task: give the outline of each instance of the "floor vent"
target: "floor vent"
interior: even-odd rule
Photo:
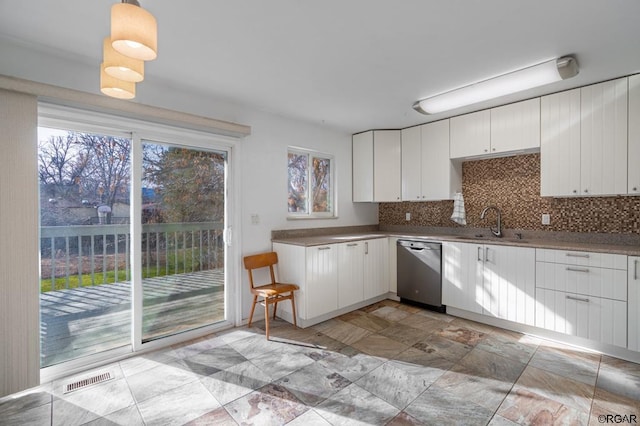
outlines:
[[[77,381],[66,385],[64,393],[69,393],[83,388],[92,385],[104,382],[113,379],[113,377],[109,371],[105,373],[101,374]]]

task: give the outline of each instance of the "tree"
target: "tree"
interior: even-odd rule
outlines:
[[[160,217],[156,219],[168,222],[194,222],[217,221],[223,220],[224,216],[225,175],[226,154],[217,152],[199,151],[191,149],[175,147],[165,147],[154,144],[145,144],[143,148],[144,159],[143,164],[145,176],[145,185],[153,188],[159,203]]]
[[[91,205],[104,204],[112,208],[117,199],[128,203],[130,192],[130,159],[131,143],[130,139],[111,136],[69,131],[65,136],[51,136],[39,142],[39,175],[42,195],[41,212],[43,225],[68,225],[70,220],[67,209],[88,203]]]

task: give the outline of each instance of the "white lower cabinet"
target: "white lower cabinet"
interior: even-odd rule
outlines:
[[[535,301],[535,249],[518,247],[483,244],[457,243],[444,243],[444,258],[443,301],[445,305],[468,311],[529,325],[534,325]]]
[[[375,239],[307,247],[291,244],[273,243],[273,250],[278,253],[278,280],[298,284],[300,288],[296,293],[296,308],[303,327],[319,322],[318,317],[323,320],[342,313],[349,307],[386,294],[389,290],[388,238]],[[290,304],[284,303],[278,305],[278,310],[291,314]]]
[[[390,291],[390,275],[389,252],[389,242],[387,238],[382,238],[378,239],[374,239],[364,242],[364,265],[363,269],[364,281],[364,300],[368,299],[386,294]]]
[[[627,347],[627,273],[626,256],[620,255],[541,249],[537,249],[536,276],[536,326],[542,328],[616,346]]]
[[[298,296],[304,307],[305,319],[311,318],[325,314],[338,309],[338,251],[336,245],[329,245],[318,247],[310,247],[306,248],[306,272],[304,285],[300,287],[304,291]],[[279,265],[285,263],[279,259]]]
[[[627,302],[616,300],[538,288],[536,292],[536,326],[554,331],[621,347],[626,347],[627,337]]]
[[[338,308],[342,308],[364,300],[364,272],[363,268],[364,264],[364,242],[352,242],[337,244],[338,260]]]
[[[483,251],[483,245],[464,243],[453,243],[445,242],[443,246],[443,278],[442,299],[443,305],[477,313],[483,313],[482,303],[483,299],[483,274],[484,266],[482,261]]]
[[[628,259],[628,341],[628,349],[636,351],[640,351],[640,257],[629,256]]]

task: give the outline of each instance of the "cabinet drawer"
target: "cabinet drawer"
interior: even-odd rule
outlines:
[[[627,274],[624,270],[572,265],[541,262],[536,262],[536,288],[555,290],[584,295],[627,301]]]
[[[560,250],[550,249],[536,249],[536,261],[543,262],[556,263],[570,265],[575,265],[595,267],[625,270],[627,269],[627,256],[605,253]]]
[[[556,291],[544,289],[536,289],[536,326],[550,330],[622,347],[626,347],[627,337],[627,302],[588,296],[582,296],[560,291]]]

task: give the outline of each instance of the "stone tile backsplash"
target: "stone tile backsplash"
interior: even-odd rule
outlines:
[[[485,220],[480,220],[480,214],[483,208],[489,205],[496,205],[502,210],[503,228],[528,230],[593,233],[640,234],[640,196],[553,198],[540,196],[540,154],[529,154],[516,156],[464,162],[462,167],[463,177],[462,188],[467,216],[467,227],[482,228],[494,223],[495,219],[491,211]],[[420,202],[381,203],[379,207],[379,226],[392,225],[430,226],[439,227],[461,227],[450,220],[454,201]],[[551,220],[550,225],[541,225],[541,216],[544,212],[550,214]],[[407,212],[411,213],[411,221],[407,222],[404,217]]]

